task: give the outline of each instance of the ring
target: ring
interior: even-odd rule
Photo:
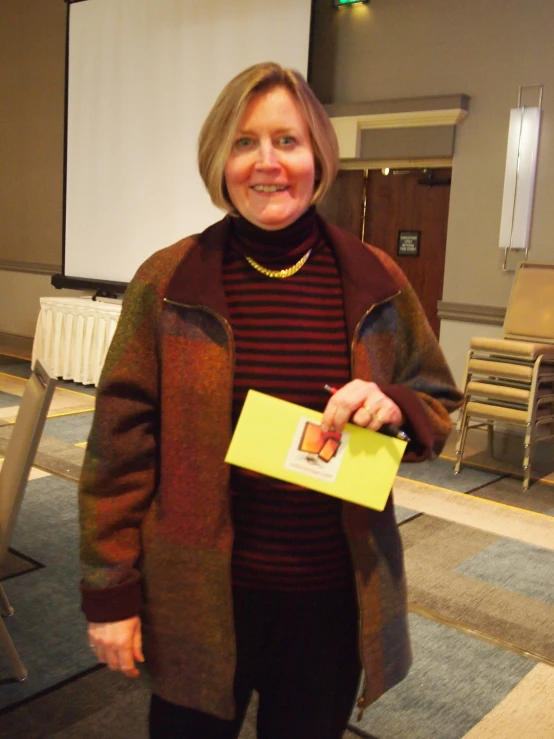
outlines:
[[[365,404],[364,403],[363,408],[367,413],[369,417],[370,421],[372,420],[375,415],[375,413]]]
[[[383,419],[379,411],[378,410],[375,414],[376,419],[377,419],[382,426],[383,423]]]

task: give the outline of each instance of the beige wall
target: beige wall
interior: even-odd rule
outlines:
[[[12,271],[0,270],[0,333],[10,334],[26,337],[33,337],[37,321],[40,306],[39,299],[44,296],[61,296],[65,297],[86,295],[90,293],[67,290],[56,290],[50,283],[50,277],[46,275],[23,273]]]
[[[66,4],[61,0],[2,0],[0,7],[0,87],[3,93],[0,120],[0,140],[2,144],[2,164],[0,168],[0,264],[6,261],[20,265],[38,265],[60,271],[62,244],[63,161],[65,66],[65,28]]]
[[[554,252],[551,235],[554,231],[554,211],[551,200],[554,189],[554,46],[550,40],[554,25],[554,2],[550,0],[413,0],[371,0],[369,5],[334,10],[330,3],[314,2],[314,43],[311,64],[313,88],[325,103],[354,102],[461,93],[470,95],[469,116],[458,126],[453,167],[443,300],[451,302],[492,306],[506,306],[513,274],[502,274],[498,242],[509,110],[516,106],[519,85],[544,84],[543,117],[529,259],[539,262],[554,262]],[[443,321],[440,340],[458,378],[464,369],[458,346],[472,335],[496,335],[497,328]],[[534,104],[536,93],[532,92],[527,104]]]
[[[34,269],[60,271],[62,255],[63,163],[65,60],[65,24],[66,4],[60,0],[1,0],[0,9],[0,86],[3,92],[0,120],[0,140],[3,144],[0,176],[0,263],[15,265],[28,272],[0,269],[0,332],[25,337],[33,337],[38,314],[40,295],[61,294],[51,286],[49,275],[32,273]]]

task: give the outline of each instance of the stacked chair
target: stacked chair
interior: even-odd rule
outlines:
[[[458,436],[454,473],[459,473],[463,458],[468,429],[487,426],[489,437],[489,450],[493,453],[494,427],[518,427],[524,436],[523,465],[523,491],[527,490],[530,484],[532,453],[536,443],[554,440],[554,265],[545,265],[522,262],[515,275],[503,328],[503,338],[495,339],[478,337],[471,339],[464,384],[464,399],[457,426]]]
[[[0,473],[0,566],[5,561],[23,498],[32,464],[34,460],[55,386],[55,380],[48,375],[37,360],[22,397],[18,412],[6,450]],[[0,646],[8,656],[16,680],[24,680],[27,676],[27,671],[20,659],[2,618],[0,618]],[[0,585],[0,613],[2,617],[11,616],[14,611],[1,584]]]

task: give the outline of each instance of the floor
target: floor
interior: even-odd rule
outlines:
[[[388,739],[552,739],[554,735],[554,643],[551,637],[554,600],[554,451],[548,443],[536,451],[534,484],[524,493],[521,482],[522,438],[515,435],[497,433],[492,455],[484,429],[470,430],[460,475],[453,475],[456,435],[454,429],[439,460],[421,465],[402,465],[393,491],[404,542],[409,585],[410,617],[416,659],[409,677],[368,710],[359,723],[354,715],[345,738]],[[126,690],[107,670],[88,670],[81,679],[41,693],[0,712],[0,735],[9,739],[49,737],[140,737],[142,729],[130,729],[130,722],[144,719],[144,696],[139,689]],[[94,389],[59,381],[28,486],[36,485],[37,495],[48,492],[48,479],[63,478],[72,490],[78,477],[94,407]],[[0,455],[5,447],[28,373],[28,362],[0,355]],[[244,728],[241,739],[255,738],[253,711]],[[122,705],[107,706],[111,684]],[[44,717],[51,710],[52,732],[43,732]],[[66,712],[71,701],[80,701],[80,711]],[[125,717],[122,728],[116,727],[118,713]],[[94,695],[101,696],[102,706],[94,704]]]

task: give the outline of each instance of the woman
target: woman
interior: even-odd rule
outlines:
[[[83,573],[82,608],[89,621],[89,641],[101,662],[132,677],[140,673],[136,663],[145,660],[151,686],[150,731],[152,737],[236,738],[253,688],[259,693],[258,739],[338,739],[346,727],[363,667],[364,682],[359,704],[364,707],[405,676],[410,663],[402,550],[390,500],[383,514],[224,464],[224,456],[249,387],[324,412],[322,426],[341,431],[348,420],[377,431],[384,422],[402,426],[412,438],[404,459],[419,461],[439,452],[450,430],[449,414],[461,399],[415,295],[399,268],[383,253],[319,219],[314,208],[331,185],[337,169],[337,142],[328,117],[300,74],[266,62],[243,71],[225,87],[206,120],[199,138],[199,169],[211,197],[229,215],[205,231],[154,254],[139,270],[127,290],[119,324],[104,368],[80,486]],[[340,388],[329,400],[322,390],[327,382]]]

